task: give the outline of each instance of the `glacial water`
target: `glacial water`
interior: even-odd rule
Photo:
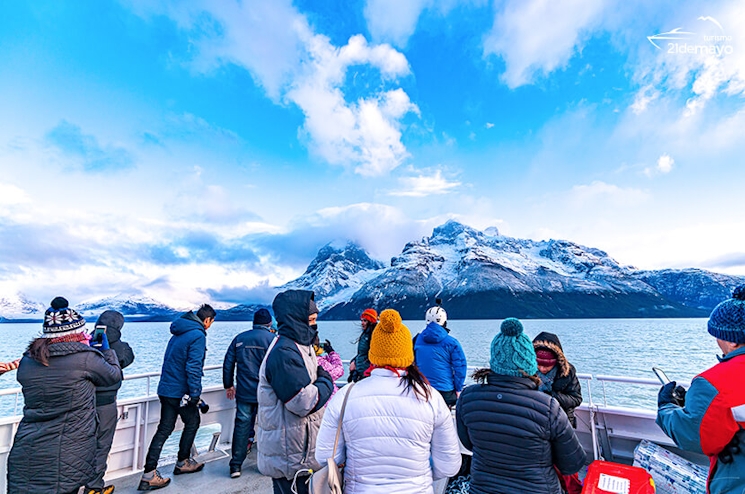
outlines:
[[[717,363],[716,355],[719,350],[714,339],[706,331],[706,319],[576,319],[572,320],[524,320],[525,331],[531,338],[543,331],[553,332],[559,336],[567,356],[580,373],[654,378],[650,367],[661,366],[673,380],[687,381],[703,370]],[[136,355],[134,363],[124,371],[129,375],[159,371],[169,336],[169,323],[127,323],[123,330],[123,339],[131,345]],[[499,329],[500,320],[452,320],[449,325],[452,334],[461,342],[470,366],[488,366],[490,341]],[[319,328],[321,339],[329,339],[345,360],[354,356],[359,328],[358,321],[320,321]],[[250,322],[216,322],[208,332],[206,365],[221,365],[227,348],[234,335],[251,327]],[[0,324],[3,344],[0,350],[0,360],[8,361],[21,355],[29,341],[40,332],[38,324]],[[608,404],[654,408],[657,387],[609,384],[605,388]],[[146,392],[146,380],[124,381],[119,397],[143,396]],[[6,416],[22,409],[22,396],[16,404],[15,396],[0,397],[0,416]],[[0,389],[18,387],[14,371],[0,377]],[[206,372],[204,386],[221,384],[221,371]],[[424,328],[424,321],[405,321],[413,335]],[[151,393],[155,393],[157,382],[157,377],[151,381]],[[603,398],[595,392],[594,399]]]

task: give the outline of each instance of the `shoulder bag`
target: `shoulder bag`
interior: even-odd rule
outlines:
[[[310,481],[310,494],[343,494],[343,475],[338,465],[336,464],[335,459],[338,443],[342,428],[342,423],[348,398],[351,393],[351,388],[355,383],[347,384],[350,388],[345,395],[340,412],[337,428],[334,445],[331,457],[327,461],[327,465],[321,468],[312,474]]]

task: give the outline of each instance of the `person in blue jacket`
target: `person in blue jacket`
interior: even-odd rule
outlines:
[[[266,308],[261,308],[253,314],[253,329],[239,334],[232,341],[225,355],[223,366],[223,382],[227,398],[231,400],[236,399],[236,414],[232,439],[232,457],[229,465],[231,478],[240,478],[242,465],[248,453],[252,448],[255,434],[255,423],[258,407],[257,390],[259,382],[259,370],[268,349],[275,337],[275,331],[272,327],[272,316]]]
[[[148,450],[143,475],[137,490],[146,491],[162,488],[170,484],[170,479],[162,477],[156,468],[164,444],[174,429],[178,416],[182,419],[184,426],[179,444],[179,448],[174,475],[199,472],[205,465],[191,458],[191,448],[200,424],[200,419],[198,406],[202,389],[201,381],[206,351],[206,332],[214,321],[216,313],[211,306],[203,304],[195,315],[191,310],[172,322],[170,329],[172,336],[166,348],[158,390],[158,394],[161,407],[160,422]]]
[[[447,312],[438,304],[427,311],[425,315],[427,326],[415,339],[415,344],[414,348],[416,365],[428,380],[431,386],[439,392],[450,407],[455,405],[458,397],[463,388],[467,372],[467,361],[463,350],[458,340],[448,334],[447,325]]]

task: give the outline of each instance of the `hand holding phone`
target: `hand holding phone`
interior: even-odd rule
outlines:
[[[103,325],[97,325],[95,328],[92,338],[93,341],[98,343],[102,342],[103,338],[103,336],[106,332],[107,326]]]

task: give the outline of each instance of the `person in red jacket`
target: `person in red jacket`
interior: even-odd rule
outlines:
[[[745,389],[742,385],[742,378],[745,374],[745,283],[734,290],[732,298],[720,303],[712,312],[708,322],[708,332],[717,339],[717,343],[724,355],[719,357],[720,363],[695,377],[687,393],[681,393],[674,380],[663,386],[659,392],[657,422],[662,429],[681,449],[706,454],[710,459],[710,469],[706,492],[714,494],[741,494],[745,488],[745,408]]]

